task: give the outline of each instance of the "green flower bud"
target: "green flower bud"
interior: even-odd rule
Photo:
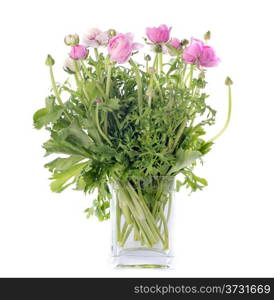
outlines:
[[[229,86],[233,84],[233,82],[230,77],[226,77],[225,81],[225,85]]]
[[[151,60],[151,56],[149,55],[145,55],[144,59],[146,60],[144,61],[150,61]]]
[[[207,31],[204,35],[204,40],[207,40],[205,41],[210,40],[211,36],[211,32],[209,31]]]
[[[112,29],[110,29],[107,31],[109,38],[111,38],[117,35],[117,34],[116,30]]]
[[[156,44],[154,48],[154,51],[157,53],[162,53],[162,45],[160,44]]]
[[[48,55],[46,59],[45,64],[48,66],[53,66],[55,62],[51,55]]]
[[[188,45],[189,43],[190,42],[186,39],[184,39],[184,41],[183,39],[181,43],[182,47],[183,47]]]
[[[64,42],[67,46],[71,46],[78,45],[79,43],[79,36],[76,34],[70,34],[66,36],[65,35]]]

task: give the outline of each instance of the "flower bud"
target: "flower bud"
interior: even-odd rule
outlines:
[[[204,39],[205,41],[210,40],[211,36],[211,32],[209,31],[207,31],[204,35]]]
[[[154,51],[157,53],[162,53],[162,49],[163,51],[162,46],[161,44],[156,44],[154,47]]]
[[[117,34],[116,30],[112,29],[110,29],[107,31],[109,38],[111,38],[117,35]]]
[[[63,67],[64,71],[65,71],[70,74],[74,74],[76,70],[75,69],[75,65],[74,67],[73,60],[71,58],[67,58],[64,62]]]
[[[85,59],[88,55],[89,51],[88,50],[85,46],[81,45],[74,45],[76,46],[72,46],[71,49],[70,54],[70,58],[76,60],[81,59]]]
[[[95,101],[96,104],[98,104],[102,102],[103,101],[99,98],[96,98]]]
[[[145,55],[144,59],[146,60],[144,61],[150,61],[151,60],[151,56],[149,55]]]
[[[233,84],[233,82],[230,77],[226,77],[225,84],[225,85],[229,86]]]
[[[46,59],[45,64],[48,66],[53,66],[55,62],[51,55],[48,55]]]
[[[66,35],[64,39],[64,43],[68,46],[73,46],[79,44],[79,36],[76,34],[68,34],[70,35]]]
[[[186,39],[184,39],[181,43],[182,47],[187,46],[189,43],[190,42]]]

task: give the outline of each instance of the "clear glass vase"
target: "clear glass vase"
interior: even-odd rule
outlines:
[[[168,268],[171,266],[173,257],[171,245],[172,241],[171,237],[172,229],[172,215],[174,195],[174,177],[166,176],[162,177],[148,177],[142,180],[133,178],[125,180],[118,180],[110,186],[112,195],[111,206],[112,242],[112,251],[113,263],[115,267],[156,268]]]

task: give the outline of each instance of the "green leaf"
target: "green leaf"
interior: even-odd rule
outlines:
[[[179,192],[180,188],[185,184],[179,180],[176,180],[176,192]]]
[[[59,119],[62,114],[64,110],[61,106],[55,106],[53,110],[51,110],[48,108],[43,108],[36,111],[33,116],[34,127],[37,129],[40,129],[50,123],[54,123]]]
[[[47,168],[52,172],[62,172],[73,166],[75,164],[84,159],[84,157],[82,156],[76,155],[72,155],[66,158],[57,158],[50,162],[44,165],[46,166],[43,166]]]
[[[84,132],[75,120],[70,126],[61,130],[57,133],[52,133],[52,138],[42,145],[46,151],[46,155],[49,155],[53,153],[59,153],[76,155],[80,155],[84,157],[91,158],[91,149],[94,144],[91,138]]]
[[[100,105],[100,109],[102,109],[104,111],[114,111],[119,109],[120,107],[120,100],[116,98],[111,98],[113,99],[110,99],[106,102],[101,102]]]
[[[99,94],[100,96],[100,94],[97,88],[96,89],[96,85],[94,81],[89,80],[85,82],[85,87],[88,94],[90,100],[94,100]]]
[[[52,191],[58,193],[62,192],[64,189],[76,182],[81,173],[82,169],[88,164],[88,162],[84,162],[75,165],[69,168],[62,172],[58,172],[54,173],[52,177],[49,179],[54,180],[51,184],[50,186]]]
[[[176,162],[175,166],[173,166],[169,172],[169,174],[178,172],[179,171],[185,167],[190,166],[194,161],[200,157],[201,157],[201,153],[199,151],[185,150],[179,148],[176,154]]]

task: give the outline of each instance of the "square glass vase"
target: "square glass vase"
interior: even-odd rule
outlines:
[[[148,177],[143,179],[131,178],[121,180],[117,180],[110,185],[111,195],[112,193],[111,206],[112,247],[112,262],[114,267],[123,268],[171,268],[173,259],[172,242],[172,225],[174,197],[174,184],[175,178],[171,176],[160,176],[158,177]]]

